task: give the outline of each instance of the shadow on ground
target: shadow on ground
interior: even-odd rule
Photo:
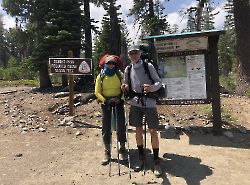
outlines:
[[[200,185],[200,181],[213,174],[212,168],[208,166],[201,164],[201,159],[193,157],[188,156],[184,156],[175,154],[165,153],[163,156],[163,160],[162,164],[163,174],[162,178],[163,180],[162,184],[165,185],[170,185],[169,181],[166,174],[168,174],[176,177],[180,177],[184,179],[188,185]]]
[[[165,185],[170,185],[169,178],[168,180],[168,175],[179,177],[185,179],[186,183],[189,185],[200,185],[200,182],[208,176],[212,175],[213,173],[212,168],[201,163],[201,159],[193,157],[188,156],[184,156],[175,154],[166,153],[163,155],[163,159],[161,164],[163,172],[163,175],[158,178],[162,178],[162,184]],[[134,166],[136,162],[138,159],[138,151],[135,149],[130,149],[129,154],[130,160],[130,164],[126,161],[119,161],[120,165],[126,166],[128,171],[124,171],[124,169],[120,171],[120,175],[127,175],[131,174],[132,177],[136,172],[134,172]],[[153,171],[153,156],[150,149],[146,149],[146,159],[145,174],[149,171]],[[115,157],[116,151],[112,151],[114,152],[113,158],[111,162],[111,168],[108,169],[111,170],[111,176],[115,176],[118,175],[118,161],[116,155]],[[140,173],[144,172],[143,168]],[[130,165],[130,170],[129,168]]]
[[[78,128],[91,128],[100,129],[101,131],[102,127],[102,126],[89,123],[88,123],[84,121],[75,120],[75,123],[77,123],[76,126]]]
[[[233,137],[227,137],[223,135],[224,134],[218,136],[214,135],[212,131],[212,127],[198,127],[194,129],[189,131],[182,129],[177,129],[171,130],[167,129],[167,130],[162,129],[158,132],[160,132],[160,137],[163,139],[175,139],[179,140],[181,136],[185,134],[185,135],[189,137],[189,144],[194,145],[206,145],[210,146],[227,147],[237,148],[250,149],[250,131],[246,129],[246,133],[242,133],[237,129],[233,128],[227,129],[222,129],[222,133],[227,132],[233,133]]]

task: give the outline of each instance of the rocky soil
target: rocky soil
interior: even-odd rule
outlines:
[[[190,185],[207,184],[236,184],[245,185],[250,184],[250,155],[249,151],[250,145],[250,99],[245,97],[239,97],[231,95],[222,95],[221,99],[223,118],[223,136],[214,136],[212,132],[212,117],[209,113],[209,105],[196,105],[182,106],[158,105],[159,117],[161,124],[159,128],[160,144],[160,153],[164,175],[159,178],[154,177],[152,170],[152,157],[150,145],[150,136],[147,134],[147,156],[146,175],[142,172],[136,173],[131,170],[126,162],[121,161],[121,176],[118,175],[118,169],[115,134],[113,134],[111,177],[109,177],[109,166],[101,166],[100,162],[103,156],[101,133],[101,117],[100,106],[94,99],[93,94],[81,93],[75,93],[74,110],[74,117],[68,116],[68,95],[60,92],[60,88],[51,89],[43,91],[26,86],[8,87],[3,85],[0,90],[0,185],[23,185],[80,184],[167,184],[179,185],[186,184]],[[133,127],[128,127],[128,138],[130,147],[131,167],[135,163],[137,155]],[[125,105],[127,111],[129,105]]]

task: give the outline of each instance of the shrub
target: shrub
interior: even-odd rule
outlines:
[[[4,78],[4,69],[2,68],[0,68],[0,80],[3,80]]]
[[[5,80],[19,80],[23,79],[32,80],[37,79],[37,72],[27,70],[27,68],[19,67],[9,67],[5,69],[1,68],[0,69],[0,79]]]
[[[228,76],[220,76],[220,82],[221,86],[222,86],[228,91],[231,93],[233,93],[234,92],[236,87],[236,82],[235,84],[236,80],[236,75],[232,73],[233,74],[231,74]]]
[[[20,77],[22,74],[20,67],[11,67],[4,69],[4,73],[2,74],[4,74],[3,79],[6,80],[16,80],[21,79]]]
[[[62,75],[58,74],[51,74],[50,77],[51,81],[53,85],[57,85],[62,83]]]

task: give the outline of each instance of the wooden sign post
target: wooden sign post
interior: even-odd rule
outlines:
[[[74,95],[73,82],[73,75],[69,74],[68,73],[69,81],[69,115],[72,116],[74,115],[74,107],[73,109],[74,101],[73,103],[74,99]],[[68,58],[73,58],[73,53],[72,51],[68,51]]]
[[[74,115],[74,109],[73,111],[74,103],[74,89],[73,85],[74,81],[74,75],[92,75],[92,59],[88,58],[73,58],[73,53],[72,51],[68,51],[68,58],[49,58],[49,62],[50,72],[52,74],[66,74],[68,75],[69,83],[69,115],[72,116]]]

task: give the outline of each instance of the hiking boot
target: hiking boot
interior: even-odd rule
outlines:
[[[145,158],[144,156],[139,156],[139,159],[136,163],[134,167],[134,171],[137,172],[141,171],[142,170],[144,166]]]
[[[160,163],[160,159],[156,159],[154,162],[154,173],[156,177],[160,177],[162,174],[163,173],[162,170]]]
[[[105,150],[104,155],[104,159],[103,159],[101,164],[104,166],[108,164],[109,164],[111,158],[110,151],[109,150]]]
[[[121,160],[127,160],[128,158],[128,154],[126,148],[120,148],[119,151],[120,157],[121,155]]]

